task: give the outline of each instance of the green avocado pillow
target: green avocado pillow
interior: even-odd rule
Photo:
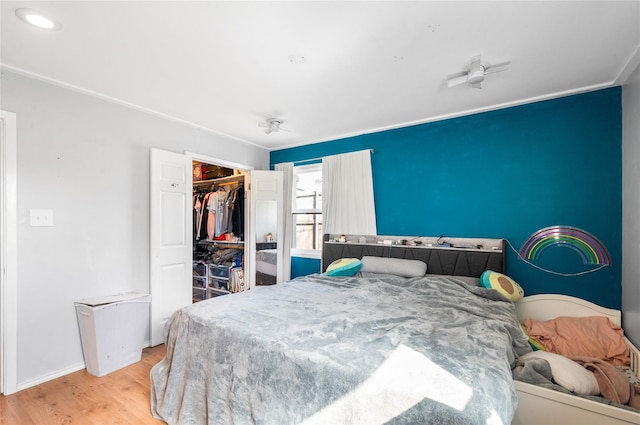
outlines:
[[[521,286],[512,279],[505,275],[491,270],[485,270],[480,277],[480,284],[482,287],[495,289],[512,302],[516,302],[522,299],[524,295],[524,292]]]
[[[352,276],[356,274],[360,269],[362,265],[361,261],[356,258],[344,258],[333,261],[327,268],[326,273],[329,276]]]

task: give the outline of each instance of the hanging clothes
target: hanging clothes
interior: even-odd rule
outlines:
[[[233,200],[231,204],[231,230],[240,240],[244,240],[244,189],[243,185],[239,185],[235,190],[234,196]]]
[[[198,191],[194,193],[193,200],[193,206],[194,240],[220,240],[224,238],[227,233],[232,233],[240,240],[244,240],[244,185],[241,183],[233,187],[226,189],[215,183],[211,191],[207,192]]]
[[[221,186],[214,192],[210,192],[209,201],[207,207],[209,214],[207,225],[207,232],[210,239],[215,239],[226,233],[225,222],[226,214],[228,214],[225,204],[227,193]]]
[[[210,200],[211,192],[207,192],[204,196],[201,206],[200,226],[198,230],[198,236],[199,240],[206,240],[208,237],[207,229],[207,225],[209,218],[209,212],[208,205]]]
[[[234,233],[232,223],[233,203],[237,194],[238,185],[230,190],[226,198],[225,202],[225,206],[226,212],[223,226],[227,233]]]
[[[192,233],[195,241],[199,239],[199,230],[198,232],[199,227],[201,211],[201,205],[202,199],[205,195],[196,192],[193,196],[193,221],[192,219],[193,229]]]

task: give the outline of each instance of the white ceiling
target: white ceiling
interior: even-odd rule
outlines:
[[[462,2],[455,1],[387,2],[361,1],[356,2],[126,1],[1,1],[1,62],[4,69],[38,77],[271,149],[328,140],[439,119],[622,84],[640,61],[640,1]],[[492,63],[511,61],[509,70],[487,76],[480,91],[463,85],[447,89],[445,76],[462,71],[475,54]],[[15,17],[15,8],[26,7],[47,13],[64,27],[59,31],[48,31],[29,26]],[[281,118],[288,132],[265,134],[258,122],[271,117]],[[291,63],[292,54],[305,57],[303,64]]]

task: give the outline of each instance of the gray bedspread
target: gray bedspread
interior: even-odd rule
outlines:
[[[509,424],[518,403],[510,371],[516,357],[531,350],[516,320],[514,305],[493,290],[472,286],[454,278],[332,278],[321,275],[313,275],[282,284],[200,302],[175,313],[167,330],[167,356],[151,370],[151,405],[154,416],[171,424],[440,424]]]

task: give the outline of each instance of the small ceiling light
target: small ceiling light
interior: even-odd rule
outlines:
[[[59,30],[63,27],[59,23],[52,19],[46,16],[40,12],[30,9],[24,8],[19,8],[21,9],[16,9],[15,13],[19,18],[25,22],[43,29],[52,30]]]

